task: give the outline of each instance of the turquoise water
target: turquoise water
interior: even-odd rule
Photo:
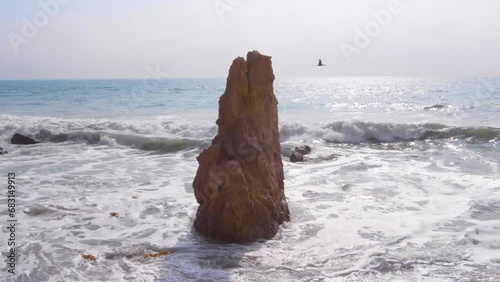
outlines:
[[[86,117],[116,117],[124,114],[134,116],[178,114],[184,112],[195,113],[199,110],[215,110],[218,106],[218,98],[225,89],[225,79],[163,79],[161,80],[72,80],[50,81],[0,81],[0,105],[2,113],[18,115],[65,117],[69,116]],[[383,115],[393,112],[412,114],[423,112],[427,107],[438,106],[435,108],[428,108],[427,114],[444,111],[449,114],[478,115],[487,120],[486,116],[498,114],[499,108],[499,90],[500,79],[482,78],[463,80],[451,80],[419,78],[298,78],[277,80],[275,84],[275,92],[280,102],[279,107],[281,112],[296,112],[313,110],[337,113],[367,113]]]
[[[0,146],[10,153],[0,156],[0,173],[15,172],[18,177],[18,219],[22,226],[17,233],[19,258],[17,281],[211,281],[500,281],[500,275],[500,117],[500,80],[491,78],[451,79],[388,77],[348,77],[344,78],[300,78],[276,79],[274,87],[279,103],[281,145],[284,164],[286,194],[293,219],[284,225],[275,239],[242,246],[208,242],[190,229],[197,206],[191,185],[197,168],[196,156],[210,144],[217,131],[218,100],[226,87],[223,79],[23,81],[0,81]],[[305,163],[291,164],[289,157],[295,146],[309,144],[313,149]],[[41,142],[37,145],[21,146],[9,144],[13,133],[25,134]],[[142,254],[161,250],[175,251],[172,255],[153,260],[142,260]],[[96,264],[82,261],[81,254],[100,256]],[[119,218],[109,218],[109,212],[118,212]],[[7,203],[3,193],[0,202]]]
[[[0,81],[1,104],[2,110],[6,113],[64,117],[69,116],[108,117],[118,116],[125,113],[135,115],[162,115],[182,110],[192,110],[217,107],[217,99],[224,90],[224,80],[189,80],[179,79],[177,80],[78,80],[56,81]]]

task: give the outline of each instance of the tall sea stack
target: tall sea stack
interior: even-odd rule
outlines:
[[[269,239],[275,236],[281,223],[291,220],[284,192],[284,177],[279,136],[277,100],[273,91],[274,76],[270,57],[254,51],[247,54],[247,62],[242,56],[235,59],[230,68],[225,92],[219,99],[218,135],[212,140],[212,145],[198,156],[199,167],[193,183],[196,199],[199,204],[194,225],[195,229],[206,237],[221,241],[235,243],[251,242],[258,239]]]

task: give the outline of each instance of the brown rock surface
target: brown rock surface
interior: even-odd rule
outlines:
[[[255,51],[247,53],[247,61],[240,57],[235,59],[230,68],[225,92],[219,101],[218,135],[212,140],[212,145],[198,156],[199,167],[193,183],[196,198],[199,204],[194,226],[196,230],[205,236],[220,241],[240,243],[253,241],[257,239],[269,239],[276,235],[280,224],[290,219],[288,207],[284,192],[284,178],[279,137],[277,101],[273,91],[274,74],[272,68],[271,57],[262,55]]]

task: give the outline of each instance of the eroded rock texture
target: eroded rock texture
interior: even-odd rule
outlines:
[[[259,239],[269,239],[276,235],[280,224],[290,219],[289,211],[284,192],[284,177],[279,136],[277,100],[273,91],[274,76],[270,57],[259,54],[256,50],[247,54],[247,61],[240,57],[234,60],[230,68],[225,92],[219,100],[218,135],[212,140],[212,145],[198,156],[199,167],[193,183],[196,198],[199,204],[194,226],[197,231],[210,238],[221,241],[238,243],[249,242]]]

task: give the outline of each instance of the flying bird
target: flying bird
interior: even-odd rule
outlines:
[[[323,64],[321,59],[319,59],[318,65],[316,65],[322,67],[320,66],[325,66],[327,65]]]

